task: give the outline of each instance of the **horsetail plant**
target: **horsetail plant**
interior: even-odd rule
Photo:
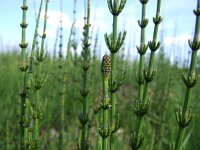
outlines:
[[[32,78],[33,68],[34,53],[37,42],[38,33],[38,29],[39,25],[41,12],[43,3],[43,0],[41,0],[40,3],[40,5],[36,21],[36,24],[34,34],[33,42],[32,43],[31,52],[29,66],[29,70],[28,71],[30,78]]]
[[[60,15],[60,38],[59,51],[59,58],[62,58],[63,57],[62,53],[63,39],[63,35],[62,34],[63,30],[62,23],[62,0],[60,0],[60,12],[61,10]]]
[[[65,61],[63,65],[63,70],[61,84],[61,89],[60,94],[61,98],[60,105],[60,124],[59,139],[59,143],[58,148],[59,150],[63,150],[64,149],[63,145],[64,147],[64,140],[63,135],[64,135],[65,113],[65,100],[66,92],[67,76],[69,75],[67,75],[69,71],[68,72],[70,57],[69,59],[70,55],[71,41],[71,37],[74,25],[74,24],[73,22],[71,29],[71,30],[68,41],[67,49],[67,53],[65,59]]]
[[[56,36],[54,45],[53,54],[53,60],[57,59],[56,58],[57,44],[59,31],[59,27],[58,25],[56,32]]]
[[[117,53],[121,47],[125,39],[126,35],[126,31],[125,30],[122,34],[120,31],[119,35],[117,35],[118,17],[119,14],[121,13],[125,6],[126,2],[126,0],[107,0],[109,10],[113,16],[113,30],[111,35],[105,34],[105,41],[107,46],[111,53],[111,77],[109,83],[109,90],[111,94],[111,109],[110,122],[112,130],[111,132],[110,139],[110,150],[114,150],[115,149],[114,145],[115,143],[114,138],[114,134],[117,130],[119,127],[119,117],[116,116],[116,92],[119,88],[121,84],[121,81],[117,81],[116,78],[116,61]]]
[[[86,139],[86,129],[88,121],[87,103],[87,96],[89,92],[88,85],[88,71],[90,64],[90,51],[89,34],[89,29],[91,25],[90,24],[90,0],[87,0],[87,15],[85,24],[83,28],[83,37],[84,35],[83,44],[83,49],[81,54],[82,56],[82,63],[83,75],[83,79],[82,88],[80,92],[82,96],[82,113],[79,113],[78,117],[79,117],[80,122],[82,126],[81,143],[81,150],[85,150],[88,149],[88,142]]]
[[[77,53],[78,41],[76,35],[76,27],[74,27],[72,33],[72,38],[73,36],[71,43],[71,45],[74,51],[74,58],[73,61],[75,67],[77,63],[77,59],[78,55]],[[77,2],[78,1],[74,0],[74,8],[73,12],[74,24],[76,23],[76,6]]]
[[[104,55],[102,60],[101,69],[103,81],[103,98],[101,102],[101,106],[103,114],[103,125],[100,129],[99,127],[99,134],[101,135],[102,139],[102,148],[103,150],[107,150],[108,148],[108,144],[107,139],[110,135],[111,131],[110,125],[109,124],[108,111],[111,106],[108,92],[109,94],[109,88],[108,81],[111,70],[111,61],[109,56],[108,55]]]
[[[45,11],[44,20],[43,33],[41,37],[42,38],[41,45],[40,49],[37,50],[35,56],[38,63],[37,69],[37,73],[33,77],[31,80],[33,86],[35,91],[35,98],[33,108],[31,112],[33,119],[34,123],[33,136],[33,140],[29,143],[31,148],[34,149],[39,149],[39,119],[41,119],[45,106],[42,106],[40,99],[40,91],[47,79],[47,75],[44,73],[42,73],[42,63],[46,60],[47,56],[44,51],[44,44],[46,36],[46,32],[47,18],[48,4],[49,0],[46,0],[45,3]]]
[[[64,112],[65,98],[65,90],[66,86],[65,88],[66,80],[66,75],[65,68],[63,73],[61,73],[60,80],[61,84],[60,93],[60,121],[59,136],[58,149],[61,150],[63,149],[63,145],[64,141],[63,137],[64,133],[64,120],[65,116]],[[62,31],[63,30],[62,27],[62,0],[60,0],[60,36],[59,53],[59,57],[61,60],[62,56],[62,47],[63,43],[62,38],[63,38]],[[59,68],[61,69],[66,67],[64,66],[66,65],[62,65],[62,61]]]
[[[144,116],[148,111],[151,103],[151,99],[147,98],[148,94],[148,88],[150,83],[154,78],[156,74],[157,71],[153,68],[154,63],[154,59],[156,50],[160,47],[160,42],[157,42],[157,37],[159,24],[163,21],[160,15],[161,0],[157,0],[157,4],[156,17],[152,18],[155,25],[154,30],[153,37],[152,41],[149,41],[148,44],[149,45],[145,44],[145,29],[148,23],[148,19],[145,18],[146,12],[146,5],[148,1],[149,0],[140,0],[140,1],[142,5],[142,16],[141,21],[137,21],[141,29],[141,34],[140,47],[137,47],[138,52],[140,55],[139,69],[139,73],[136,73],[136,79],[139,86],[138,97],[136,101],[136,105],[134,109],[136,116],[137,116],[136,123],[135,131],[131,134],[131,140],[130,144],[133,150],[137,150],[138,149],[143,145],[144,137],[142,131],[142,120]],[[148,45],[151,51],[149,62],[149,65],[147,70],[144,69],[144,56],[148,48]]]
[[[198,75],[196,73],[197,56],[197,53],[200,48],[199,34],[200,30],[200,0],[197,0],[197,9],[193,11],[196,17],[195,31],[193,39],[193,41],[190,41],[189,39],[189,45],[192,50],[190,66],[189,70],[187,74],[183,74],[182,77],[184,83],[186,87],[185,97],[183,107],[180,107],[179,110],[176,111],[176,119],[179,126],[179,130],[178,131],[174,148],[174,150],[180,150],[183,148],[182,143],[184,136],[185,129],[189,124],[192,118],[192,111],[190,107],[189,109],[190,102],[191,100],[192,90],[196,84],[198,79]]]
[[[26,51],[28,44],[27,42],[26,44],[26,29],[28,25],[26,22],[26,11],[28,10],[27,1],[25,0],[23,0],[23,5],[21,8],[23,13],[22,14],[22,23],[20,24],[22,29],[21,44],[20,42],[21,52],[21,64],[19,68],[22,73],[22,79],[21,88],[19,92],[20,98],[21,96],[21,101],[20,122],[21,129],[20,148],[22,150],[26,150],[27,148],[28,143],[27,139],[28,133],[28,128],[29,124],[27,116],[28,111],[26,105],[28,104],[26,103],[27,97],[27,83],[26,79],[27,73],[28,68],[26,55]]]

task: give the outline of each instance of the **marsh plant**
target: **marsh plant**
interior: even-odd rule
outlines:
[[[117,130],[118,130],[119,126],[119,114],[116,113],[116,93],[119,88],[120,87],[122,82],[121,79],[117,79],[117,73],[116,69],[117,65],[117,53],[120,49],[124,42],[126,35],[126,31],[118,33],[117,34],[118,24],[118,17],[124,8],[126,3],[126,0],[107,0],[108,7],[110,11],[113,16],[113,30],[111,34],[110,35],[106,34],[105,35],[105,41],[107,46],[111,53],[110,55],[111,59],[111,76],[109,82],[109,90],[111,94],[111,98],[110,121],[111,130],[110,141],[110,149],[113,150],[115,149],[115,139],[114,135]]]
[[[26,29],[28,25],[26,22],[26,12],[28,9],[27,3],[26,0],[23,0],[23,4],[21,8],[23,13],[22,14],[22,23],[20,24],[22,29],[22,34],[20,46],[21,48],[21,63],[20,68],[19,68],[22,74],[22,81],[20,86],[21,86],[19,93],[19,94],[21,98],[21,102],[20,123],[20,129],[21,127],[20,136],[20,148],[21,150],[25,150],[27,146],[28,142],[28,128],[29,124],[28,119],[27,113],[28,115],[27,104],[27,84],[26,78],[28,69],[26,54],[26,50],[28,45],[26,42]]]
[[[157,42],[158,28],[159,24],[161,23],[162,19],[160,16],[160,14],[161,0],[157,0],[157,6],[156,17],[152,18],[155,25],[154,30],[153,37],[152,41],[148,42],[148,44],[145,44],[145,29],[148,23],[148,19],[146,17],[146,5],[148,2],[148,0],[140,0],[140,1],[142,5],[142,14],[141,21],[137,21],[141,29],[141,34],[140,45],[137,49],[140,56],[138,73],[137,71],[136,75],[136,79],[139,86],[138,95],[134,109],[134,111],[137,117],[136,119],[136,123],[135,130],[131,135],[131,139],[130,144],[133,150],[136,150],[140,148],[143,144],[144,140],[144,136],[142,132],[142,120],[145,115],[148,111],[150,107],[151,101],[151,99],[147,97],[148,95],[148,90],[150,82],[154,79],[155,76],[157,71],[153,68],[154,63],[154,59],[156,50],[160,47],[160,42]],[[148,47],[149,47],[151,51],[148,68],[144,70],[144,57]]]
[[[48,0],[38,0],[38,12],[37,12],[32,44],[29,51],[26,38],[27,34],[27,0],[22,0],[22,9],[20,53],[14,49],[7,51],[7,47],[1,45],[0,60],[0,98],[1,102],[0,107],[1,118],[0,123],[0,149],[33,150],[50,149],[74,149],[85,150],[92,149],[99,150],[146,149],[150,150],[159,149],[170,149],[175,150],[190,149],[198,150],[200,146],[199,117],[198,113],[200,87],[197,86],[200,63],[200,59],[197,57],[200,46],[199,36],[200,28],[200,0],[197,0],[197,9],[193,11],[196,17],[196,21],[193,39],[189,41],[190,53],[188,53],[188,62],[182,64],[178,61],[184,59],[179,57],[173,62],[171,62],[171,56],[165,56],[164,45],[160,49],[159,34],[159,26],[162,21],[161,15],[161,0],[155,1],[157,5],[156,14],[153,19],[154,29],[151,40],[147,43],[145,31],[149,21],[146,17],[148,0],[139,0],[142,6],[141,13],[141,20],[138,21],[141,31],[140,44],[136,47],[138,52],[138,59],[129,59],[125,60],[123,51],[127,48],[125,43],[126,31],[120,32],[118,27],[121,15],[127,5],[126,0],[107,0],[107,5],[112,17],[112,31],[104,35],[106,45],[111,53],[103,56],[102,61],[99,55],[102,50],[97,46],[102,39],[100,27],[98,29],[94,26],[90,31],[90,0],[81,1],[85,4],[85,12],[84,23],[81,42],[82,51],[79,55],[80,50],[78,37],[80,30],[75,27],[76,17],[76,4],[79,4],[77,0],[74,0],[73,19],[74,20],[69,35],[65,34],[65,16],[63,15],[65,7],[60,0],[61,10],[61,16],[57,23],[58,25],[53,55],[47,55],[47,46],[45,47],[47,29],[48,7]],[[181,94],[184,94],[183,106],[176,110],[174,121],[171,121],[171,111],[180,104]],[[40,18],[44,6],[44,22],[41,35],[39,35]],[[183,50],[178,47],[183,45],[178,42],[177,46],[172,46],[176,54]],[[136,115],[129,109],[132,102],[132,94],[136,97],[134,103],[133,110]],[[122,68],[126,65],[126,73],[125,84],[122,84],[125,74]],[[92,39],[92,31],[97,29],[96,38]],[[136,82],[132,85],[133,81],[132,72],[136,77]],[[15,88],[19,87],[19,97],[17,97]],[[74,128],[77,120],[79,129]],[[180,72],[186,72],[180,79]],[[66,44],[64,36],[69,36]],[[18,64],[20,71],[15,71]],[[78,108],[81,108],[79,113],[77,118]],[[64,45],[67,45],[65,54]],[[158,48],[160,53],[157,58]],[[177,123],[177,135],[176,132],[176,121]],[[153,111],[149,111],[151,106]],[[134,117],[135,121],[130,120]],[[149,55],[146,54],[149,49]],[[119,90],[120,86],[124,87]],[[95,21],[99,19],[98,16]]]
[[[82,113],[79,113],[78,117],[79,117],[80,122],[82,126],[81,127],[82,131],[81,136],[81,144],[80,148],[81,150],[85,150],[88,149],[89,144],[86,135],[88,119],[88,108],[87,110],[88,105],[87,101],[88,101],[87,97],[89,92],[88,85],[88,72],[90,65],[90,51],[89,34],[89,29],[91,25],[90,24],[90,0],[87,0],[87,7],[86,20],[83,29],[83,37],[84,35],[82,46],[83,44],[83,49],[81,53],[82,57],[82,67],[83,73],[82,77],[83,77],[81,93],[82,97]]]
[[[102,59],[101,69],[103,82],[103,97],[101,102],[101,106],[103,115],[103,121],[102,125],[99,129],[99,134],[101,135],[102,139],[102,148],[103,150],[107,150],[108,148],[108,142],[107,138],[110,136],[111,130],[111,129],[108,116],[109,116],[109,108],[111,107],[110,103],[109,94],[109,90],[108,81],[111,70],[111,61],[109,56],[108,55],[104,55]]]
[[[43,73],[42,70],[42,65],[44,61],[45,61],[47,57],[47,53],[45,53],[44,47],[46,35],[47,16],[48,6],[48,0],[46,0],[45,3],[45,12],[44,19],[43,32],[41,37],[42,39],[40,48],[38,48],[35,54],[35,56],[37,63],[34,73],[33,77],[31,78],[31,82],[34,89],[35,94],[33,106],[30,109],[33,120],[33,138],[29,141],[29,145],[31,149],[39,149],[40,147],[40,139],[39,135],[40,131],[39,124],[39,120],[43,117],[46,105],[47,102],[43,101],[41,101],[41,90],[45,83],[47,79],[47,74]]]
[[[198,79],[198,75],[196,72],[197,57],[197,53],[200,48],[199,34],[200,30],[200,0],[197,0],[197,9],[193,11],[196,17],[195,31],[194,34],[193,41],[189,40],[188,42],[190,47],[192,51],[190,65],[188,72],[189,73],[182,74],[182,79],[184,83],[186,88],[184,100],[184,103],[182,107],[180,106],[175,115],[176,117],[177,122],[179,126],[179,127],[176,139],[175,144],[172,149],[176,150],[180,150],[183,149],[182,142],[183,142],[185,129],[190,123],[193,115],[192,113],[192,109],[190,107],[190,103],[192,95],[192,91],[195,86],[197,83]]]

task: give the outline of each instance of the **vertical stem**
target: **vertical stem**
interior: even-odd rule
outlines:
[[[83,146],[81,146],[83,150],[86,150],[86,124],[83,124],[82,128],[82,132],[81,145]],[[85,96],[83,98],[83,103],[82,108],[83,112],[83,116],[86,116],[87,114],[87,106],[86,108],[87,104],[87,101],[85,100],[87,100]],[[84,71],[83,78],[83,89],[87,89],[87,71]]]
[[[139,116],[136,120],[136,136],[139,137],[141,131],[142,125],[142,116]],[[140,54],[139,67],[139,75],[142,79],[143,78],[144,62],[144,55],[142,54]],[[138,99],[141,103],[143,101],[144,87],[144,83],[139,83]],[[142,26],[141,31],[140,46],[145,45],[145,27],[143,27]],[[146,10],[146,4],[142,3],[142,10],[141,23],[142,25],[142,21],[145,20]]]
[[[191,77],[194,72],[195,74],[195,70],[197,59],[197,51],[198,51],[200,46],[198,45],[194,46],[196,42],[197,43],[199,44],[199,40],[200,24],[200,15],[198,14],[200,9],[200,0],[197,0],[197,11],[196,9],[197,14],[195,14],[196,16],[195,33],[194,35],[193,42],[189,43],[191,44],[190,46],[192,50],[192,52],[190,66],[188,73],[188,78],[190,75]],[[192,87],[188,87],[186,83],[186,89],[185,96],[182,113],[180,116],[180,117],[184,117],[185,120],[185,116],[182,116],[188,113],[188,108],[190,104],[190,101],[192,93]],[[178,133],[176,138],[175,149],[175,150],[179,150],[182,149],[182,143],[184,136],[185,127],[181,127],[179,123],[179,128]],[[187,117],[186,119],[188,119]]]
[[[33,67],[32,69],[33,66],[34,52],[37,40],[38,32],[39,23],[40,19],[41,11],[43,3],[43,0],[41,0],[40,3],[40,5],[38,15],[36,20],[36,24],[35,29],[34,36],[32,44],[31,52],[30,61],[29,67],[30,79],[32,76]]]
[[[104,127],[108,122],[108,110],[103,110],[103,119]],[[108,148],[108,142],[107,138],[103,138],[103,145],[102,143],[103,150],[107,150]]]
[[[44,78],[44,74],[42,74],[42,64],[45,59],[44,50],[44,44],[46,36],[46,31],[47,19],[48,1],[49,0],[46,0],[45,5],[45,12],[44,19],[43,32],[41,44],[40,50],[38,50],[36,57],[38,61],[38,67],[37,74],[35,78],[35,94],[34,111],[33,117],[34,123],[34,131],[33,135],[34,143],[34,149],[39,149],[39,121],[40,113],[42,113],[40,109],[40,91],[45,81],[45,79],[41,77],[43,76]]]
[[[83,48],[83,54],[84,52],[83,59],[83,85],[82,89],[85,94],[81,95],[83,96],[82,107],[82,115],[85,120],[87,117],[87,101],[88,87],[87,83],[88,81],[88,77],[89,61],[90,55],[89,40],[89,36],[90,18],[90,0],[87,0],[87,15],[86,22],[84,30],[85,34],[84,33]],[[82,150],[86,150],[87,146],[86,135],[86,128],[87,122],[83,124],[82,125],[82,131],[81,144],[81,148]]]
[[[116,118],[116,92],[112,92],[111,95],[111,115],[110,120],[111,124],[114,123],[114,122]],[[113,83],[116,79],[116,53],[112,53],[111,51],[111,83]],[[113,40],[115,44],[117,41],[117,32],[118,20],[118,16],[113,16]],[[110,138],[110,150],[114,150],[115,146],[114,148],[115,142],[114,133],[111,133]]]
[[[140,60],[139,65],[139,76],[143,77],[141,76],[143,76],[144,64],[144,55],[140,55],[140,59],[139,62]],[[138,95],[139,100],[142,100],[143,96],[143,92],[144,86],[143,84],[139,84],[139,88]]]
[[[59,136],[59,140],[58,149],[61,150],[63,149],[63,143],[64,127],[64,110],[65,94],[65,83],[66,85],[65,77],[66,79],[65,74],[66,76],[65,71],[65,63],[64,65],[61,64],[59,65],[64,66],[60,68],[61,70],[63,67],[64,72],[65,73],[61,73],[60,79],[61,85],[60,96],[61,94],[60,107],[60,123]],[[63,32],[62,23],[62,0],[60,0],[60,42],[59,46],[60,50],[59,51],[59,56],[61,60],[62,57],[62,51],[63,39],[62,30]]]
[[[27,46],[26,39],[26,30],[27,26],[26,19],[26,12],[28,9],[27,3],[26,0],[23,0],[23,6],[21,7],[23,12],[22,13],[22,21],[21,26],[22,30],[21,41],[20,48],[21,46],[21,63],[20,70],[22,73],[22,79],[21,88],[22,88],[20,92],[21,100],[21,118],[20,120],[21,130],[20,148],[22,150],[26,150],[27,140],[28,128],[27,130],[28,124],[27,114],[26,101],[27,96],[26,85],[27,87],[26,78],[26,73],[28,68],[26,60],[26,50]]]
[[[147,72],[144,69],[144,56],[146,52],[147,48],[147,46],[145,43],[145,30],[148,23],[148,20],[144,17],[146,17],[146,5],[148,1],[149,0],[140,0],[140,1],[142,5],[142,11],[141,20],[139,23],[141,30],[140,47],[138,48],[138,52],[140,55],[139,66],[139,70],[138,79],[141,81],[138,81],[139,86],[138,95],[138,101],[135,103],[138,103],[137,110],[138,112],[142,112],[141,114],[139,113],[137,114],[136,125],[136,135],[134,135],[132,147],[134,149],[138,149],[142,146],[144,138],[142,138],[143,136],[141,135],[142,125],[142,121],[144,116],[148,111],[150,103],[147,98],[149,86],[150,82],[153,80],[155,72],[154,71],[156,70],[152,70],[154,62],[155,51],[159,48],[159,43],[157,43],[157,39],[158,27],[162,20],[160,16],[160,12],[161,0],[157,0],[157,5],[156,16],[154,19],[154,24],[155,24],[153,36],[153,40],[150,42],[149,43],[149,47],[151,51],[151,52],[148,69]],[[138,145],[138,142],[142,144]],[[144,108],[145,106],[146,108],[146,109]],[[142,72],[144,71],[145,73]]]

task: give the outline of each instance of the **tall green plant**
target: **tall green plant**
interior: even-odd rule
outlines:
[[[59,127],[60,125],[59,132],[59,136],[58,149],[61,150],[63,149],[63,145],[64,141],[63,137],[64,133],[64,121],[65,115],[64,111],[65,99],[65,91],[66,93],[65,88],[66,88],[65,86],[66,82],[65,69],[64,69],[64,73],[62,73],[62,69],[65,68],[66,67],[62,64],[62,60],[60,63],[61,63],[59,68],[61,72],[59,73],[61,73],[60,78],[60,86],[61,84],[60,93],[60,101],[59,105],[60,109],[60,122]],[[60,27],[60,37],[59,52],[59,56],[60,60],[62,57],[62,53],[63,49],[62,51],[63,40],[62,37],[63,39],[62,30],[63,30],[62,25],[62,0],[60,0],[60,23],[59,21]]]
[[[71,41],[71,37],[74,25],[74,23],[73,23],[69,37],[67,48],[67,53],[65,59],[65,61],[63,65],[63,70],[61,84],[60,99],[61,97],[60,104],[60,122],[59,139],[59,143],[58,148],[59,150],[63,150],[64,149],[63,145],[64,147],[64,138],[63,138],[65,127],[65,104],[66,90],[67,78],[69,71],[70,57],[71,53],[70,55]]]
[[[27,148],[26,149],[28,142],[27,138],[28,134],[28,124],[29,126],[27,115],[28,111],[26,105],[27,105],[26,101],[27,97],[27,83],[26,79],[28,67],[27,62],[26,54],[26,50],[28,45],[26,42],[26,29],[28,25],[26,22],[26,11],[28,10],[27,1],[25,0],[23,0],[23,5],[21,8],[23,13],[22,14],[22,23],[20,24],[22,29],[21,44],[20,42],[21,52],[21,61],[20,70],[22,74],[22,77],[21,88],[19,92],[19,94],[21,97],[21,102],[20,123],[21,129],[20,148],[22,150],[26,150]]]
[[[179,128],[176,139],[174,150],[181,150],[182,148],[182,143],[184,136],[185,129],[189,124],[192,118],[192,112],[191,108],[189,108],[192,94],[192,90],[193,88],[196,84],[198,79],[198,75],[196,73],[196,69],[197,57],[197,53],[200,48],[199,34],[200,32],[200,0],[197,0],[197,9],[193,11],[196,16],[196,20],[195,31],[193,39],[193,41],[190,41],[189,39],[189,45],[192,50],[191,58],[190,67],[187,74],[183,74],[182,77],[184,83],[186,87],[185,97],[183,106],[179,108],[180,109],[176,111],[176,119],[179,126]]]
[[[157,0],[157,6],[156,17],[152,18],[155,25],[154,30],[153,37],[152,41],[148,42],[148,45],[146,44],[145,43],[145,29],[148,23],[148,19],[144,18],[146,17],[146,5],[148,1],[149,0],[140,0],[140,1],[142,5],[142,16],[141,21],[137,21],[141,29],[141,32],[140,47],[137,47],[138,52],[140,55],[139,69],[139,73],[136,73],[136,77],[138,85],[139,85],[138,96],[134,110],[137,117],[135,130],[131,135],[131,143],[130,143],[133,150],[137,150],[138,149],[142,146],[144,139],[144,137],[142,131],[142,120],[144,116],[148,112],[151,102],[150,98],[147,98],[148,94],[149,85],[152,80],[153,80],[155,76],[157,71],[153,68],[154,63],[154,59],[156,50],[160,47],[160,42],[157,42],[157,37],[159,24],[161,23],[162,19],[160,16],[160,14],[161,0]],[[147,70],[144,69],[144,56],[148,48],[149,45],[149,47],[151,51],[149,62],[149,65]]]
[[[60,9],[61,13],[60,18],[60,38],[59,51],[59,57],[62,58],[63,56],[62,52],[63,44],[63,34],[62,36],[63,32],[62,21],[62,0],[60,0]]]
[[[99,134],[101,135],[102,139],[102,148],[103,150],[107,150],[108,148],[108,144],[107,139],[109,136],[111,132],[111,129],[109,124],[108,111],[111,106],[110,104],[109,93],[109,88],[108,81],[111,70],[111,61],[109,56],[108,55],[104,55],[102,61],[101,68],[103,83],[103,98],[101,102],[101,106],[103,114],[103,124],[101,128],[99,128]]]
[[[85,24],[83,28],[83,37],[84,35],[83,44],[83,49],[81,54],[82,56],[82,61],[83,77],[82,88],[81,92],[82,98],[82,113],[79,113],[79,118],[80,122],[82,125],[81,145],[81,150],[85,150],[88,149],[88,145],[89,146],[86,139],[87,139],[86,134],[86,129],[88,121],[87,98],[89,92],[88,85],[88,71],[90,64],[90,48],[89,37],[90,19],[90,0],[87,0],[87,13],[86,20]]]
[[[39,149],[39,119],[41,119],[43,113],[45,108],[45,106],[43,106],[40,100],[40,91],[47,79],[47,75],[44,73],[42,73],[42,65],[45,60],[46,60],[47,56],[47,54],[45,54],[44,48],[44,44],[46,36],[46,32],[47,18],[48,4],[49,0],[46,0],[45,3],[45,13],[44,18],[43,33],[41,37],[42,39],[40,48],[37,50],[35,56],[38,64],[37,65],[37,70],[35,74],[32,78],[31,81],[35,91],[35,96],[33,108],[32,115],[34,124],[33,127],[33,139],[30,144],[30,147],[33,149]]]
[[[111,111],[110,120],[112,131],[110,137],[110,149],[113,150],[115,149],[114,144],[115,146],[114,134],[117,130],[119,127],[119,119],[116,114],[116,92],[119,88],[121,84],[121,81],[117,81],[116,74],[116,68],[117,66],[116,61],[117,53],[121,47],[125,39],[126,35],[126,31],[125,30],[122,34],[120,31],[119,35],[117,35],[118,19],[119,14],[121,13],[125,6],[126,2],[126,0],[107,0],[109,10],[113,16],[113,30],[111,35],[105,34],[105,41],[107,46],[111,53],[111,76],[109,84],[109,88],[111,95]]]
[[[36,21],[35,31],[34,32],[34,36],[31,49],[31,52],[29,64],[29,70],[28,70],[30,78],[32,77],[33,70],[33,66],[34,54],[37,41],[38,34],[38,30],[40,19],[41,12],[43,3],[43,0],[41,0],[40,3],[40,5]]]

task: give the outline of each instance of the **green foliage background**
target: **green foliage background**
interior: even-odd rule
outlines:
[[[145,142],[141,150],[155,150],[160,143],[160,147],[161,150],[169,149],[169,146],[175,138],[177,130],[177,125],[175,117],[175,111],[183,101],[184,97],[185,88],[180,75],[188,70],[184,67],[170,62],[169,58],[164,57],[162,48],[157,55],[155,63],[158,70],[156,78],[150,87],[149,95],[152,99],[152,106],[147,116],[144,120],[144,124]],[[19,137],[19,114],[20,98],[18,95],[18,90],[21,79],[19,70],[20,58],[19,52],[13,49],[12,51],[6,52],[1,51],[0,56],[0,112],[1,116],[0,123],[0,145],[1,149],[5,149],[6,143],[6,137],[10,136],[10,149],[17,149]],[[60,71],[58,58],[52,58],[48,55],[48,59],[45,61],[44,66],[45,71],[49,76],[46,84],[41,91],[41,100],[44,105],[46,98],[48,101],[47,108],[40,123],[41,149],[55,149],[58,139],[58,130],[59,122],[58,115],[59,110],[59,79]],[[134,123],[135,117],[131,105],[134,104],[137,91],[137,85],[135,79],[135,72],[137,69],[137,61],[123,60],[123,55],[118,55],[117,66],[119,74],[121,68],[125,68],[126,72],[124,83],[117,94],[117,110],[120,114],[121,127],[117,133],[117,147],[119,150],[124,149],[130,149],[128,144],[130,133]],[[78,133],[78,119],[77,115],[81,108],[81,98],[80,94],[81,80],[81,57],[76,58],[76,64],[74,64],[74,57],[72,54],[70,62],[68,67],[69,71],[67,79],[65,106],[65,142],[64,144],[67,149],[76,149]],[[200,140],[200,117],[199,113],[200,99],[199,93],[200,89],[199,83],[194,89],[192,97],[191,105],[194,115],[192,122],[187,129],[184,144],[187,150],[198,150],[200,147],[199,138]],[[95,59],[91,63],[91,68],[89,71],[89,82],[90,88],[89,99],[89,103],[88,107],[91,114],[94,106],[100,103],[102,96],[102,89],[100,63],[100,59]],[[96,127],[93,125],[91,132],[91,149],[96,149],[96,144],[98,132]],[[29,101],[32,103],[33,96],[30,93]],[[9,135],[6,136],[6,128],[10,129]],[[6,120],[10,123],[6,127]],[[199,68],[196,69],[199,73]]]

